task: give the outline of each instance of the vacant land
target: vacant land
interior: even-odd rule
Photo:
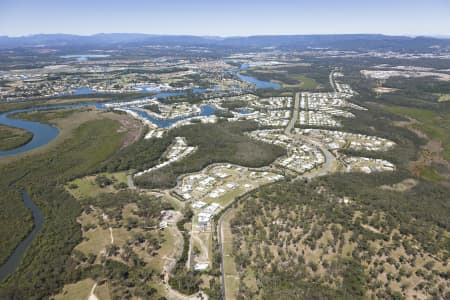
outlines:
[[[409,118],[410,122],[399,123],[399,125],[405,126],[428,139],[428,143],[422,147],[421,155],[417,161],[412,164],[413,171],[418,175],[428,180],[438,182],[443,181],[447,178],[450,178],[450,113],[443,111],[437,111],[422,109],[397,106],[385,106],[385,109],[396,114]]]
[[[261,80],[270,81],[276,81],[281,83],[283,90],[299,89],[308,90],[330,90],[329,77],[328,77],[330,69],[323,65],[315,63],[307,63],[289,62],[291,63],[274,66],[255,67],[244,71],[244,72]]]
[[[304,76],[306,75],[296,74],[290,74],[289,77],[290,78],[294,79],[300,82],[297,86],[296,84],[296,86],[302,89],[306,89],[308,90],[315,89],[317,88],[319,84],[315,79]]]
[[[0,125],[0,151],[10,150],[21,146],[29,142],[32,138],[32,133],[22,129],[11,127],[3,125]]]
[[[94,280],[90,279],[86,279],[75,283],[64,286],[63,291],[59,294],[52,297],[55,300],[81,300],[88,299],[91,292],[91,290],[95,283]]]
[[[127,172],[117,172],[115,173],[100,173],[95,175],[91,175],[76,179],[70,182],[66,186],[67,190],[77,199],[84,199],[90,197],[94,197],[102,193],[109,192],[115,192],[119,190],[127,187]]]

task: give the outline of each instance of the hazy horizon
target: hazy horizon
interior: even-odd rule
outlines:
[[[262,34],[242,35],[211,35],[189,34],[179,34],[175,33],[171,34],[149,33],[139,32],[100,32],[89,34],[66,33],[62,32],[55,32],[53,33],[35,33],[20,35],[8,35],[0,34],[0,36],[11,38],[16,38],[37,36],[42,35],[69,35],[76,36],[89,37],[99,35],[112,35],[116,34],[131,35],[138,35],[161,36],[191,36],[209,38],[224,38],[242,37],[275,36],[323,36],[340,35],[344,36],[349,35],[379,35],[393,37],[411,37],[409,38],[421,37],[442,38],[446,39],[450,38],[450,35],[429,34],[425,35],[417,35],[397,34],[375,33],[332,33],[308,34],[309,33],[294,34],[296,33],[288,34],[268,34],[260,33]]]
[[[449,37],[450,19],[448,15],[450,8],[450,2],[442,0],[418,1],[393,1],[383,0],[369,3],[355,0],[339,1],[323,0],[313,1],[280,1],[276,2],[265,0],[240,2],[236,0],[221,2],[201,0],[193,1],[170,0],[165,2],[136,0],[132,4],[119,1],[108,1],[104,0],[94,1],[81,0],[76,2],[49,0],[38,1],[20,0],[7,0],[0,2],[0,34],[13,37],[41,34],[59,34],[92,35],[100,33],[138,33],[160,35],[184,35],[229,37],[234,36],[275,35],[355,34],[378,34],[402,36],[434,36]]]

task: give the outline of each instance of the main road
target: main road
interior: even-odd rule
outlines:
[[[294,108],[292,117],[285,130],[285,134],[292,137],[296,139],[300,139],[306,143],[311,144],[318,148],[325,156],[325,161],[321,168],[307,175],[301,176],[302,177],[311,179],[311,178],[325,175],[329,173],[333,170],[335,159],[334,155],[319,141],[316,140],[309,137],[303,136],[297,134],[293,134],[292,130],[293,130],[296,123],[299,115],[300,103],[300,94],[298,91],[295,96]],[[330,74],[330,83],[332,77],[333,71]]]
[[[334,79],[334,71],[331,71],[329,75],[329,80],[330,84],[336,94],[337,91]]]
[[[300,101],[300,94],[298,91],[295,95],[294,108],[292,113],[292,117],[287,126],[285,130],[285,134],[288,135],[290,134],[296,123],[299,115]]]

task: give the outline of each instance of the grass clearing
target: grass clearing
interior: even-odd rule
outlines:
[[[433,167],[429,166],[423,166],[418,168],[418,171],[421,177],[426,180],[433,182],[440,182],[446,179],[445,177],[440,175]]]
[[[141,232],[143,231],[139,229],[128,230],[125,228],[121,227],[119,228],[112,228],[113,236],[114,240],[114,244],[115,244],[120,247],[123,247],[128,239],[131,237],[132,233]],[[110,233],[108,229],[108,238],[110,238]]]
[[[436,111],[414,108],[409,108],[398,106],[384,106],[385,109],[390,112],[417,120],[419,122],[411,126],[416,129],[426,134],[429,139],[433,140],[442,145],[443,151],[439,153],[449,164],[450,162],[450,113],[443,111]],[[442,179],[438,172],[431,167],[427,166],[420,166],[419,172],[423,178],[433,181],[440,181]]]
[[[68,192],[72,194],[75,198],[80,199],[85,199],[89,197],[95,197],[101,193],[105,193],[116,192],[117,190],[113,185],[122,183],[127,184],[127,172],[116,172],[114,173],[101,173],[97,175],[86,176],[81,178],[76,179],[66,184],[66,188]],[[105,176],[114,183],[105,187],[101,187],[94,181],[98,176]]]
[[[88,278],[73,284],[69,284],[64,286],[63,290],[60,294],[56,295],[53,297],[51,297],[51,299],[58,300],[84,300],[89,298],[90,292],[92,288],[95,283],[95,281],[89,278]],[[99,298],[100,300],[104,300],[104,298]],[[95,294],[97,294],[97,290],[96,288]]]
[[[109,289],[109,284],[106,282],[101,285],[97,285],[96,289],[95,290],[95,294],[98,298],[100,300],[110,300],[111,298],[110,292]]]
[[[92,229],[88,231],[83,233],[83,241],[74,248],[80,251],[87,255],[91,253],[97,255],[108,246],[111,242],[109,229],[104,229],[97,227],[96,229]]]
[[[161,247],[158,252],[158,255],[153,259],[152,263],[152,267],[155,267],[158,271],[162,272],[164,264],[164,258],[170,258],[174,257],[174,256],[177,251],[176,247],[177,241],[176,229],[173,227],[169,227],[164,230],[163,235],[164,241],[161,246]]]
[[[315,79],[307,77],[301,74],[290,74],[289,77],[290,78],[300,81],[300,84],[296,85],[300,88],[307,89],[316,89],[319,84]]]

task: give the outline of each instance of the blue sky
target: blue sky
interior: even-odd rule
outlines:
[[[122,1],[110,0],[0,0],[0,35],[10,35],[14,36],[44,33],[66,33],[87,35],[98,33],[124,32],[160,34],[184,34],[203,35],[238,36],[269,34],[327,34],[350,33],[380,33],[396,35],[443,35],[450,36],[450,1],[446,0],[311,0],[279,0],[275,1],[259,0],[142,0],[126,0]]]

